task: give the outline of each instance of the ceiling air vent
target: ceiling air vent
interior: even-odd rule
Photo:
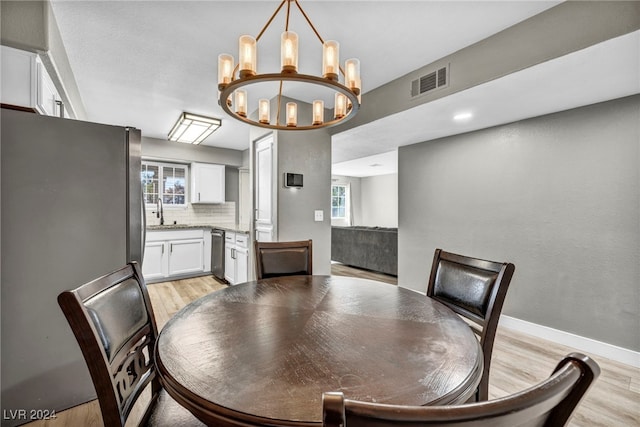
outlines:
[[[447,66],[420,77],[420,78],[412,81],[411,86],[411,96],[414,97],[448,85],[448,72],[449,66]]]

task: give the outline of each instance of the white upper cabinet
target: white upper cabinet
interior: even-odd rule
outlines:
[[[1,92],[2,104],[6,104],[31,108],[35,107],[37,96],[37,86],[35,83],[37,78],[36,63],[37,55],[33,53],[10,48],[5,46],[1,46]]]
[[[60,117],[62,102],[59,94],[49,75],[40,61],[39,58],[36,62],[37,76],[37,98],[36,109],[41,114]]]
[[[37,54],[12,48],[5,46],[1,46],[1,103],[33,110],[43,115],[60,116],[62,109],[61,98],[51,78]]]
[[[191,163],[191,203],[225,203],[225,165],[197,163]]]

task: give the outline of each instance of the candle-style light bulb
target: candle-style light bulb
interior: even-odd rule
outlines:
[[[312,124],[315,125],[321,125],[324,121],[324,102],[321,100],[315,100],[314,102],[313,100],[312,108],[313,112],[312,113],[313,117]]]
[[[228,84],[233,80],[234,59],[232,55],[226,54],[220,54],[218,57],[218,88],[221,90]]]
[[[353,58],[345,61],[345,84],[354,94],[359,95],[361,90],[360,69],[360,60]]]
[[[291,73],[297,72],[298,64],[298,35],[294,32],[286,31],[281,34],[281,62],[282,72]]]
[[[347,104],[347,98],[343,93],[336,92],[335,97],[334,114],[334,118],[337,119],[343,118],[346,114]]]
[[[265,124],[271,123],[270,122],[270,104],[268,99],[260,99],[259,102],[259,122]]]
[[[337,81],[339,77],[339,43],[333,40],[329,40],[324,42],[323,47],[323,77],[328,79]]]
[[[290,102],[286,104],[286,126],[289,127],[293,127],[297,126],[297,104],[293,102]]]
[[[245,90],[236,90],[234,93],[235,99],[234,97],[235,110],[238,115],[243,117],[247,117],[247,94]]]
[[[252,36],[244,35],[239,38],[239,74],[240,78],[256,75],[256,59],[257,55],[256,50],[256,40]]]

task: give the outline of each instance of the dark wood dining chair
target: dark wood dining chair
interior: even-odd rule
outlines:
[[[450,406],[405,406],[374,403],[345,399],[342,392],[329,392],[323,394],[323,427],[372,427],[427,426],[521,427],[530,426],[561,427],[567,424],[580,401],[592,383],[600,375],[600,368],[594,360],[580,353],[570,353],[559,363],[550,377],[537,385],[518,393],[490,401]]]
[[[272,277],[295,275],[312,275],[312,240],[306,240],[302,241],[270,242],[254,241],[256,264],[256,280]]]
[[[446,305],[458,314],[467,320],[470,326],[478,337],[483,351],[484,361],[483,373],[475,397],[476,402],[488,400],[489,375],[492,352],[499,319],[509,285],[516,267],[510,263],[489,261],[456,254],[436,249],[433,261],[427,289],[427,296],[432,298]]]
[[[150,387],[151,395],[150,400],[141,418],[139,425],[165,426],[205,426],[188,411],[172,399],[161,386],[153,359],[154,349],[158,333],[153,311],[143,277],[137,263],[133,262],[118,270],[96,279],[75,289],[62,292],[58,297],[59,304],[79,344],[96,390],[105,426],[123,427],[143,391]]]

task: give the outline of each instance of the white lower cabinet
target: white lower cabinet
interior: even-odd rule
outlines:
[[[165,242],[160,241],[158,242],[147,242],[145,246],[144,257],[142,266],[142,270],[145,280],[151,280],[166,277],[167,273],[164,268],[165,263]]]
[[[145,280],[156,280],[174,277],[182,277],[199,274],[211,270],[210,261],[210,237],[208,241],[204,236],[209,236],[205,229],[190,230],[148,231],[146,237],[145,252],[142,266],[142,270]]]
[[[236,248],[236,283],[242,283],[248,281],[248,248]]]
[[[248,281],[248,235],[243,233],[225,232],[225,279],[232,285]]]
[[[235,268],[236,262],[234,257],[234,253],[235,249],[233,243],[225,242],[225,263],[224,276],[225,280],[231,284],[235,284]],[[226,235],[230,234],[227,231]]]
[[[169,257],[168,255],[169,264],[168,271],[170,276],[203,272],[204,270],[204,243],[203,239],[195,239],[191,240],[178,240],[169,242]]]

